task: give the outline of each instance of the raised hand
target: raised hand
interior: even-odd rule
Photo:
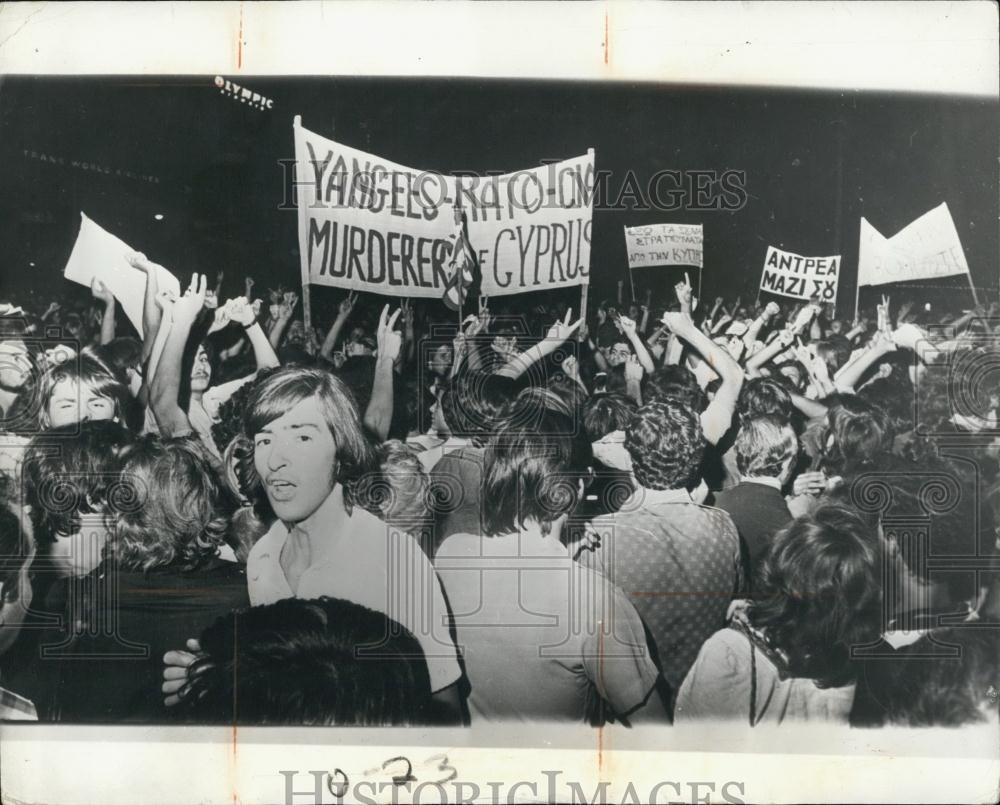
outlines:
[[[891,329],[889,314],[890,297],[887,295],[882,295],[882,302],[877,306],[878,330],[890,333]]]
[[[565,341],[579,328],[582,323],[582,318],[571,324],[572,312],[572,308],[568,308],[563,321],[556,321],[548,330],[546,334],[546,339],[556,339],[560,341]]]
[[[822,493],[826,487],[826,478],[824,472],[808,472],[800,474],[795,480],[793,484],[793,494],[797,496],[805,494],[818,495]]]
[[[675,292],[682,311],[689,312],[692,310],[692,297],[693,291],[687,271],[684,280],[675,284]]]
[[[147,274],[153,272],[161,266],[149,260],[146,255],[140,252],[135,252],[127,256],[126,260],[132,267],[142,271]]]
[[[93,297],[106,304],[106,305],[114,304],[114,296],[102,281],[94,276],[91,283],[91,290]]]
[[[232,299],[224,305],[220,306],[216,306],[213,321],[208,330],[208,334],[216,332],[225,328],[231,322],[231,309]]]
[[[641,381],[643,374],[643,368],[636,355],[631,354],[625,363],[624,372],[626,381]]]
[[[692,325],[692,321],[688,315],[682,312],[671,312],[669,311],[664,313],[661,322],[672,332],[679,332]]]
[[[357,298],[356,292],[351,291],[345,299],[340,302],[338,309],[338,315],[343,318],[348,317],[352,311]]]
[[[253,299],[253,290],[255,283],[254,279],[248,276],[244,279],[245,295],[247,299]]]
[[[636,322],[632,319],[626,316],[620,316],[617,323],[620,331],[628,338],[630,339],[634,337],[636,333]]]
[[[810,302],[799,311],[794,320],[792,326],[792,330],[797,333],[801,333],[811,322],[819,312],[819,307],[817,304]]]
[[[225,304],[228,309],[228,315],[231,320],[236,322],[245,328],[250,326],[255,322],[260,305],[260,299],[251,304],[246,297],[238,297],[229,301]]]
[[[207,276],[195,273],[185,294],[173,304],[173,314],[175,323],[189,325],[193,324],[198,315],[204,307],[207,289]]]
[[[573,378],[579,377],[579,367],[578,362],[575,356],[569,355],[562,362],[561,367],[563,371],[568,377]]]
[[[170,290],[165,289],[159,291],[155,298],[156,304],[165,312],[171,311],[178,298],[176,294]]]
[[[292,291],[283,293],[282,301],[279,306],[280,310],[278,315],[283,319],[289,319],[293,316],[294,309],[298,301],[298,294]]]
[[[377,341],[378,359],[394,361],[399,356],[402,342],[402,334],[393,328],[401,313],[399,308],[389,316],[389,307],[387,303],[381,312],[377,331]]]
[[[769,320],[780,313],[780,307],[775,301],[769,301],[763,312],[763,317]]]

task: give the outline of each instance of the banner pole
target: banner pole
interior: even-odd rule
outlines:
[[[311,310],[310,277],[308,258],[306,254],[301,254],[300,257],[302,292],[301,296],[302,300],[303,323],[307,338],[311,332]],[[299,196],[297,183],[294,183],[293,188],[296,195],[296,201],[299,231],[299,244],[303,243],[305,239],[306,221],[305,206]],[[299,130],[301,126],[301,116],[296,114],[293,118],[293,138],[296,148],[296,157],[299,158]],[[297,179],[298,163],[295,166]]]
[[[585,325],[586,320],[588,301],[589,284],[581,284],[580,307],[580,312],[579,317]]]
[[[631,294],[631,298],[634,302],[636,299],[633,271],[630,266],[629,271],[629,275]]]
[[[699,281],[698,286],[698,293],[696,298],[698,299],[699,303],[702,303],[701,295],[702,289],[702,279],[703,267],[699,265],[698,277]]]
[[[854,314],[854,318],[855,322],[858,318],[859,310],[859,304],[860,288],[861,286],[859,277],[856,283],[855,305]]]
[[[970,272],[966,272],[967,278],[974,302],[974,306],[978,308],[980,304],[976,290],[972,282]]]

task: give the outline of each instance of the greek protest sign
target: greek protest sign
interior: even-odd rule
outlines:
[[[858,278],[859,285],[882,285],[891,283],[935,278],[968,273],[968,265],[952,218],[945,202],[918,218],[891,238],[886,238],[865,219],[861,217]]]
[[[505,175],[458,177],[410,168],[324,138],[302,127],[298,117],[294,124],[302,282],[405,297],[441,297],[448,281],[447,268],[455,232],[453,209],[458,206],[466,213],[468,237],[482,273],[481,294],[489,297],[588,283],[594,175],[594,153]]]
[[[647,226],[625,227],[625,236],[629,269],[651,266],[676,265],[703,267],[703,225],[665,224]]]
[[[136,250],[105,230],[81,212],[81,228],[64,271],[65,278],[89,287],[95,277],[103,282],[121,305],[124,312],[141,337],[143,336],[142,315],[146,281],[146,274],[130,265],[126,257]],[[175,276],[162,267],[157,267],[157,283],[160,291],[170,291],[180,296],[180,286]]]
[[[764,264],[759,290],[779,295],[804,300],[815,298],[821,303],[835,303],[839,281],[841,256],[817,257],[806,257],[769,246]]]

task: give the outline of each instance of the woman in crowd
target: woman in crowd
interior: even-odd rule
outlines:
[[[792,523],[776,535],[762,567],[753,603],[735,610],[731,624],[706,641],[680,689],[674,713],[676,723],[707,719],[724,719],[756,725],[798,721],[847,723],[853,703],[857,670],[851,649],[875,643],[881,634],[883,545],[878,533],[850,509],[828,505]]]

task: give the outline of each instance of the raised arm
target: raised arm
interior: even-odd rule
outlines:
[[[654,365],[651,357],[645,345],[636,330],[636,325],[634,321],[627,317],[621,316],[618,321],[621,332],[627,337],[632,345],[639,362],[645,372],[650,373],[654,372]]]
[[[157,275],[158,266],[150,261],[141,252],[130,256],[128,260],[131,266],[145,273],[145,287],[142,318],[143,332],[143,341],[141,357],[142,364],[146,362],[152,354],[155,341],[161,324],[162,310],[157,301],[159,291]]]
[[[568,309],[563,322],[557,321],[550,327],[542,341],[524,352],[511,358],[504,366],[497,370],[496,374],[516,379],[526,372],[532,365],[553,352],[578,329],[582,322],[582,318],[571,324],[572,309]]]
[[[793,343],[794,337],[790,330],[784,329],[766,346],[748,359],[745,366],[746,372],[749,377],[760,377],[760,368],[783,352]]]
[[[116,310],[114,297],[101,280],[94,276],[91,285],[91,289],[93,297],[103,303],[104,309],[101,323],[100,342],[102,346],[111,342],[115,338],[116,326],[115,316]]]
[[[280,362],[272,345],[257,320],[260,302],[252,305],[246,297],[239,297],[226,303],[230,319],[243,327],[246,336],[250,343],[254,353],[257,370],[281,366]]]
[[[284,292],[282,301],[278,303],[278,310],[277,315],[272,323],[270,331],[268,335],[270,344],[274,350],[278,349],[285,330],[292,318],[295,306],[298,300],[298,295],[294,292]]]
[[[351,313],[357,297],[356,292],[351,291],[345,299],[341,301],[338,307],[338,313],[325,338],[320,350],[320,356],[327,361],[332,361],[332,354],[345,324]]]
[[[377,333],[377,351],[375,371],[371,397],[363,418],[364,425],[370,429],[383,442],[388,436],[393,414],[393,402],[394,365],[401,348],[402,335],[393,328],[401,312],[398,308],[391,316],[388,314],[389,306],[385,305],[381,313]]]
[[[738,396],[744,380],[743,371],[727,350],[717,345],[695,326],[690,317],[680,313],[666,313],[663,320],[678,337],[686,341],[708,364],[719,376],[722,382],[709,406],[701,415],[702,426],[706,440],[713,444],[717,444],[731,426]]]
[[[194,274],[186,294],[174,303],[172,311],[173,319],[159,363],[150,385],[150,404],[161,433],[168,437],[190,432],[191,426],[186,413],[180,408],[178,398],[181,382],[181,375],[184,350],[193,325],[204,305],[207,288],[207,279],[205,275]]]
[[[852,361],[846,364],[835,374],[833,381],[837,390],[848,393],[854,393],[855,388],[867,371],[886,355],[894,351],[896,347],[890,336],[879,330],[866,349]]]

